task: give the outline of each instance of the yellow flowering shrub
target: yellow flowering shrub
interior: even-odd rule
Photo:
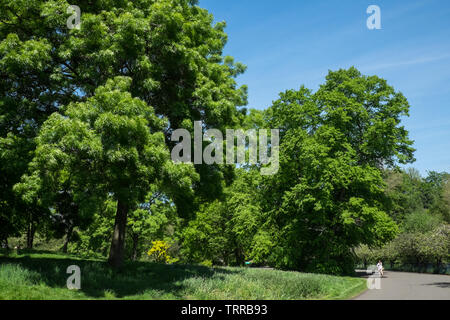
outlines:
[[[170,246],[167,242],[158,240],[156,241],[152,241],[152,248],[147,252],[148,256],[153,257],[157,262],[164,263],[169,263],[171,262],[171,258],[168,253],[168,248],[169,250]]]

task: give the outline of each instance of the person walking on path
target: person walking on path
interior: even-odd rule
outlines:
[[[383,276],[383,268],[381,260],[379,260],[376,266],[377,266],[378,271],[382,278]]]

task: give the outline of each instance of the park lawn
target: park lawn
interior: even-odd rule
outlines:
[[[358,278],[323,275],[255,268],[227,267],[219,267],[211,268],[203,266],[178,264],[168,265],[146,262],[129,262],[119,271],[112,271],[103,259],[80,259],[73,256],[49,253],[29,253],[8,255],[0,254],[0,299],[19,299],[23,300],[34,299],[61,299],[65,300],[78,299],[160,299],[225,300],[247,300],[262,299],[285,300],[310,299],[345,299],[353,297],[366,289],[365,280]],[[81,290],[67,290],[66,285],[67,277],[66,270],[69,265],[78,265],[81,270]]]

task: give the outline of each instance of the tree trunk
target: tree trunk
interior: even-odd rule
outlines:
[[[32,216],[28,225],[27,232],[27,249],[32,249],[33,247],[34,238],[35,232],[35,227],[32,218]],[[31,214],[29,215],[31,216]]]
[[[117,203],[117,209],[115,219],[115,224],[114,229],[108,261],[111,266],[115,268],[119,268],[122,264],[124,260],[125,231],[126,227],[127,219],[128,207],[126,203],[119,199]]]
[[[139,236],[140,235],[136,234],[133,237],[133,242],[132,257],[132,261],[136,261],[137,259],[137,252],[138,248]]]
[[[63,253],[67,253],[68,248],[68,244],[70,241],[73,230],[73,226],[70,226],[66,235],[66,240],[65,238],[64,244],[62,249]]]
[[[239,248],[235,248],[234,255],[235,253],[236,264],[239,266],[241,266],[245,264],[244,258],[242,254],[241,255],[241,250]]]

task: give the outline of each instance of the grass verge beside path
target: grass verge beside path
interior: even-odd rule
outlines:
[[[211,268],[192,265],[167,265],[145,262],[127,263],[121,271],[117,272],[110,269],[104,260],[80,259],[70,256],[47,253],[32,253],[19,255],[0,255],[0,299],[146,299],[241,300],[269,299],[280,300],[315,299],[346,299],[357,295],[366,289],[365,280],[360,278],[342,277],[265,269],[230,267]],[[69,265],[78,265],[81,270],[81,290],[67,290],[66,285],[67,277],[66,270]]]

